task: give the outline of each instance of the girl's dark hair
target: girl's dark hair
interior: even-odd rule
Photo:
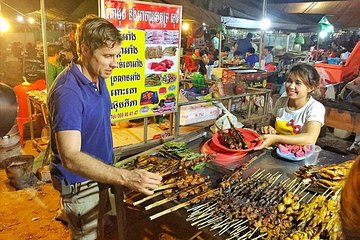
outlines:
[[[207,56],[208,52],[207,51],[203,49],[203,50],[200,51],[200,57],[201,57],[206,54]]]
[[[295,75],[299,77],[303,82],[303,83],[309,87],[314,88],[318,87],[320,84],[320,77],[316,69],[312,66],[308,64],[304,63],[300,63],[295,65],[290,69],[289,76],[291,75]]]
[[[346,181],[341,193],[341,202],[340,215],[342,226],[343,233],[345,237],[345,239],[354,240],[360,239],[360,224],[359,226],[360,220],[360,156],[358,156],[355,161],[350,172],[347,177]]]

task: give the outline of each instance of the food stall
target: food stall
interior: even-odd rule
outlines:
[[[341,235],[338,215],[339,205],[339,190],[347,173],[352,165],[355,155],[344,156],[321,149],[315,165],[306,165],[306,160],[292,161],[279,157],[274,150],[247,151],[244,157],[234,154],[225,158],[220,151],[213,154],[201,154],[204,143],[217,137],[221,134],[212,134],[207,130],[200,130],[178,141],[168,143],[129,158],[117,163],[116,166],[126,168],[152,166],[149,171],[153,170],[163,174],[163,183],[153,196],[145,197],[128,191],[125,199],[125,203],[141,210],[151,221],[168,214],[185,219],[192,226],[198,228],[205,239],[275,239],[299,239],[329,239]],[[257,134],[251,130],[245,131],[254,133],[249,135],[242,132],[245,140],[252,140]],[[256,143],[249,146],[252,150]],[[118,199],[117,206],[122,204]]]

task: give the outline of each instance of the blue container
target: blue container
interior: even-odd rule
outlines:
[[[339,58],[328,58],[328,64],[338,65],[341,61],[341,59]]]

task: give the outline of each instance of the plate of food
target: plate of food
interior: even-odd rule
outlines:
[[[255,131],[251,129],[245,128],[228,128],[230,129],[220,130],[214,134],[212,138],[212,142],[219,148],[225,151],[230,152],[238,153],[243,152],[248,152],[253,150],[253,149],[261,144],[262,140],[259,139],[260,135]]]
[[[288,144],[278,144],[276,150],[277,155],[285,159],[292,161],[301,161],[305,159],[307,157],[314,153],[315,145],[311,144],[312,145],[304,145],[304,146]]]

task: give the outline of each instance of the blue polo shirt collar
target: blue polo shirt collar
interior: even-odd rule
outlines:
[[[77,76],[80,81],[83,85],[90,85],[94,87],[95,86],[96,88],[96,84],[88,79],[80,70],[76,63],[73,61],[71,64],[70,71],[76,76]],[[103,79],[99,77],[99,81],[101,79]]]

